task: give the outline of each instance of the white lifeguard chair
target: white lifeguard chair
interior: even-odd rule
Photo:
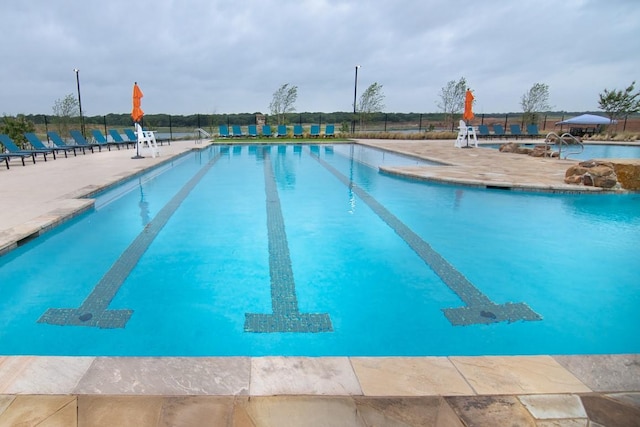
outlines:
[[[459,130],[457,138],[455,143],[455,147],[464,148],[471,147],[471,144],[476,147],[478,147],[477,141],[477,137],[474,126],[467,126],[463,120],[459,120]]]
[[[154,133],[153,131],[144,131],[140,125],[137,122],[135,125],[136,129],[137,143],[137,147],[138,153],[141,148],[149,149],[150,153],[153,158],[160,155],[160,151],[157,144]]]

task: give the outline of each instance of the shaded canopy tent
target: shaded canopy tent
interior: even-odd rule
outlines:
[[[556,123],[556,125],[573,125],[584,126],[607,125],[614,124],[618,122],[616,120],[612,120],[606,117],[590,114],[585,114],[578,116],[565,120]]]

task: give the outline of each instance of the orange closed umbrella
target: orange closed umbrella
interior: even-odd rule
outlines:
[[[464,109],[463,118],[466,122],[470,121],[474,118],[474,114],[472,108],[474,97],[471,91],[472,90],[467,89],[465,96],[465,104]]]
[[[133,109],[131,113],[131,116],[134,122],[140,122],[144,114],[143,110],[141,108],[141,99],[144,95],[138,86],[136,81],[133,88]]]

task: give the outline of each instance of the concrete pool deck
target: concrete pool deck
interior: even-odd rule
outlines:
[[[300,357],[154,358],[0,356],[0,425],[51,426],[257,426],[502,426],[640,426],[640,355],[543,356],[421,357],[338,357],[306,358]],[[204,147],[192,141],[176,141],[161,148],[161,157],[132,160],[133,150],[116,150],[27,164],[12,162],[10,171],[0,167],[0,192],[3,202],[0,212],[0,254],[91,207],[91,200],[79,199],[194,148]],[[593,191],[563,183],[565,169],[576,162],[534,158],[484,149],[455,149],[452,141],[408,141],[364,140],[360,142],[443,162],[451,166],[411,167],[388,171],[436,181],[543,191]]]

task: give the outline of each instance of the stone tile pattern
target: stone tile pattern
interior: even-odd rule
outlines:
[[[448,308],[443,310],[446,316],[453,325],[460,326],[475,324],[487,324],[506,321],[513,322],[522,320],[529,321],[541,320],[541,316],[536,313],[523,303],[517,303],[495,304],[481,292],[460,272],[411,229],[363,189],[359,187],[321,158],[317,156],[312,156],[322,165],[367,204],[388,226],[394,230],[466,305],[466,307],[456,308]]]
[[[181,204],[219,158],[219,156],[215,156],[177,192],[175,196],[168,202],[148,224],[116,261],[95,287],[79,308],[71,309],[49,308],[37,322],[66,326],[87,326],[103,328],[124,328],[133,311],[129,309],[121,310],[108,310],[108,306],[116,295],[122,285],[147,249]]]
[[[295,285],[284,221],[276,183],[268,150],[262,150],[264,169],[268,236],[269,262],[271,285],[272,314],[250,313],[245,313],[245,332],[260,332],[264,333],[279,332],[291,332],[306,333],[329,332],[333,330],[329,315],[325,313],[300,313],[296,296]]]

